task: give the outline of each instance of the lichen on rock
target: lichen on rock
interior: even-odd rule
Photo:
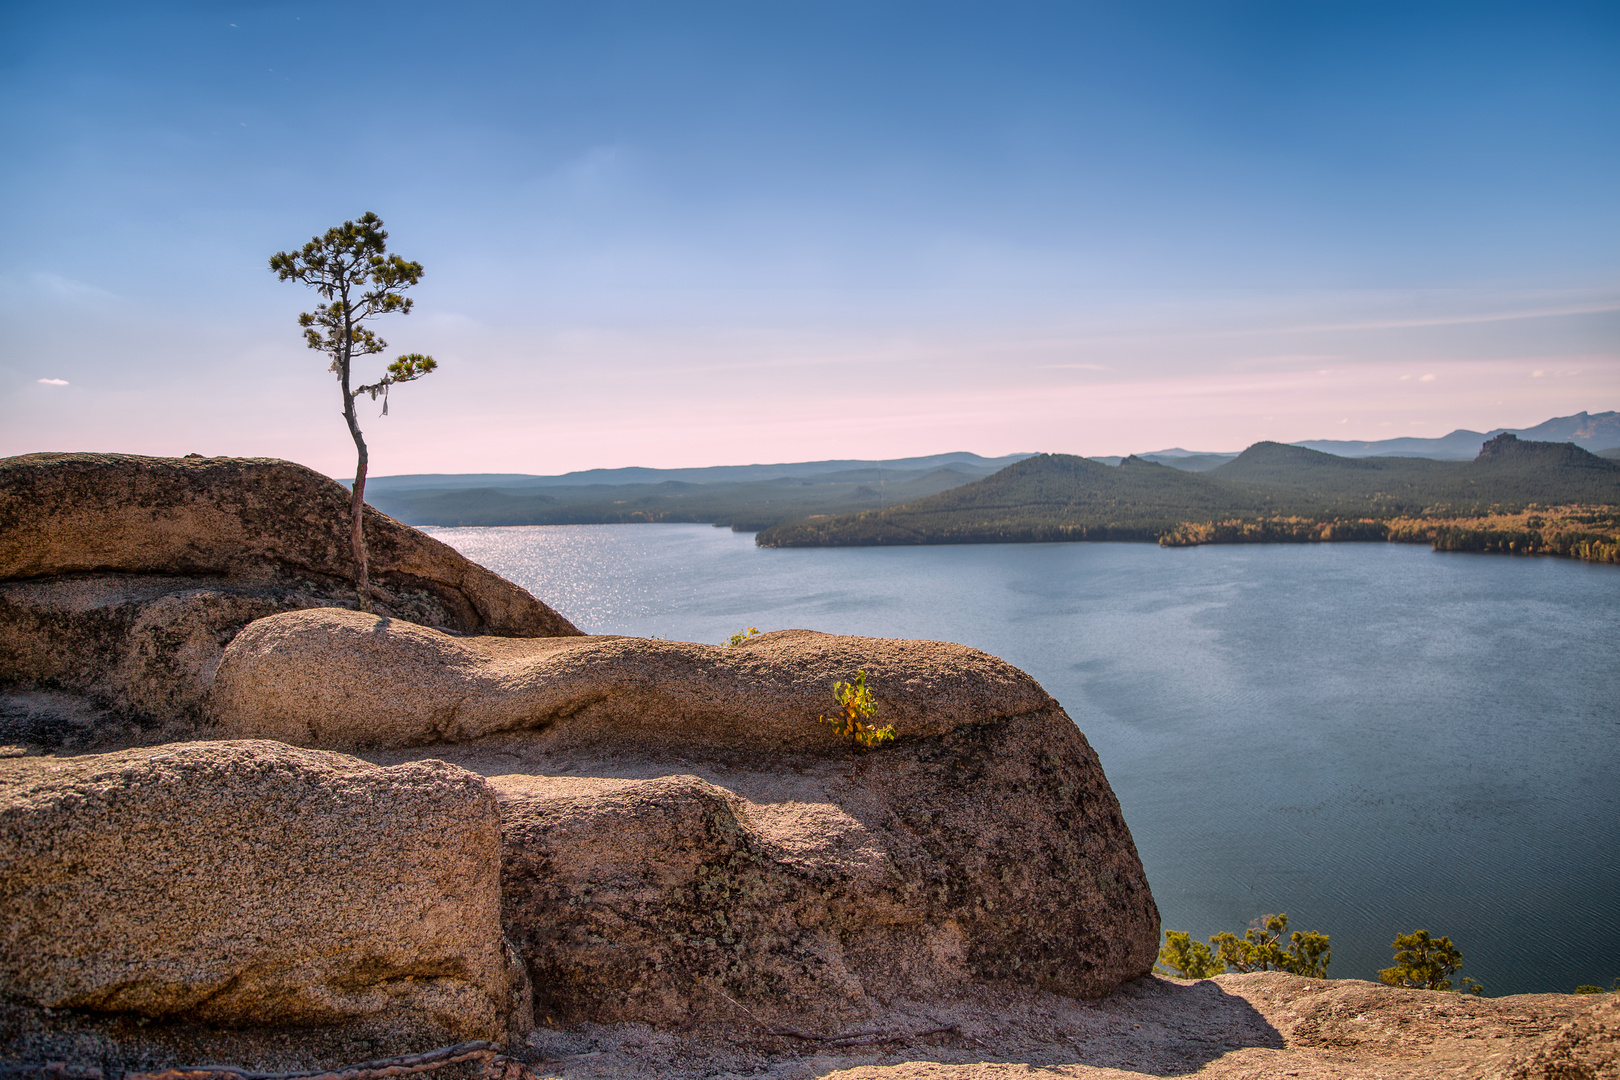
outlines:
[[[7,912],[0,942],[0,984],[7,998],[40,1007],[251,1026],[333,1024],[387,1015],[459,1037],[488,1038],[504,1035],[510,993],[500,925],[499,819],[493,794],[480,777],[440,761],[419,761],[384,769],[341,755],[250,741],[178,744],[79,757],[0,759],[0,910]]]

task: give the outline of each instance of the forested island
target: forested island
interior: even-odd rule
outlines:
[[[773,547],[1064,541],[1138,541],[1178,547],[1206,543],[1371,540],[1430,543],[1437,549],[1553,554],[1599,562],[1620,562],[1620,464],[1571,444],[1526,441],[1505,433],[1484,444],[1475,460],[1462,462],[1400,457],[1346,458],[1296,446],[1261,442],[1219,467],[1192,473],[1130,456],[1114,467],[1076,456],[1043,454],[1020,461],[985,479],[887,509],[785,522],[759,532],[756,543]]]

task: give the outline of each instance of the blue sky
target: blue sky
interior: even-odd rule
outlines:
[[[368,209],[385,217],[393,249],[426,265],[415,313],[378,327],[398,351],[433,352],[442,370],[395,395],[388,418],[366,417],[375,472],[510,471],[1028,450],[1115,454],[1170,446],[1232,450],[1259,439],[1372,438],[1534,424],[1552,415],[1620,408],[1620,6],[1606,4],[1142,3],[343,4],[6,5],[0,21],[0,453],[77,449],[282,455],[340,475],[353,467],[333,382],[294,324],[312,298],[267,272],[267,256]]]

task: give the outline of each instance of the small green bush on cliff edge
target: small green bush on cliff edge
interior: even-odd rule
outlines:
[[[849,738],[856,744],[866,749],[873,749],[896,738],[893,724],[879,727],[872,721],[877,706],[866,683],[866,673],[862,669],[852,683],[836,682],[833,695],[842,712],[832,717],[822,716],[819,721],[829,724],[839,736]]]
[[[1432,938],[1426,929],[1418,929],[1409,934],[1398,934],[1391,946],[1394,950],[1394,966],[1379,971],[1379,979],[1389,985],[1407,988],[1447,991],[1453,988],[1452,977],[1462,966],[1462,955],[1448,937]],[[1461,992],[1479,994],[1483,988],[1477,981],[1465,976],[1459,978]]]
[[[1263,915],[1247,928],[1242,939],[1225,930],[1211,937],[1208,945],[1192,941],[1188,933],[1167,930],[1156,970],[1186,978],[1199,979],[1229,971],[1242,973],[1275,969],[1313,978],[1326,978],[1331,956],[1329,935],[1313,931],[1293,931],[1286,939],[1288,915],[1280,913]]]
[[[1331,955],[1328,935],[1312,931],[1287,933],[1287,914],[1264,915],[1249,926],[1241,939],[1228,931],[1212,935],[1208,945],[1192,940],[1187,932],[1166,930],[1155,971],[1194,980],[1228,972],[1243,973],[1273,969],[1315,978],[1326,978]],[[1381,982],[1401,988],[1451,991],[1463,956],[1448,937],[1432,938],[1426,929],[1406,934],[1398,934],[1392,944],[1394,965],[1378,972]],[[1455,980],[1459,992],[1480,995],[1484,987],[1474,979],[1462,975]],[[1581,986],[1575,993],[1602,993],[1600,986]]]

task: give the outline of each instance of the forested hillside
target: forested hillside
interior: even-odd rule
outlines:
[[[1276,540],[1369,539],[1425,539],[1435,543],[1438,534],[1426,526],[1469,522],[1475,531],[1491,529],[1477,523],[1523,515],[1532,508],[1566,508],[1553,518],[1566,542],[1613,543],[1620,504],[1620,465],[1567,443],[1524,442],[1506,434],[1488,442],[1473,462],[1451,462],[1405,458],[1350,459],[1277,443],[1258,443],[1231,462],[1206,472],[1187,472],[1129,457],[1116,468],[1065,455],[1042,455],[1021,461],[984,480],[888,509],[786,523],[761,532],[756,542],[769,547],[1075,540],[1161,541],[1168,544]],[[1518,522],[1520,532],[1547,525],[1544,513],[1539,526]],[[1542,535],[1538,541],[1550,550],[1559,544]],[[1525,545],[1538,543],[1525,532]]]

